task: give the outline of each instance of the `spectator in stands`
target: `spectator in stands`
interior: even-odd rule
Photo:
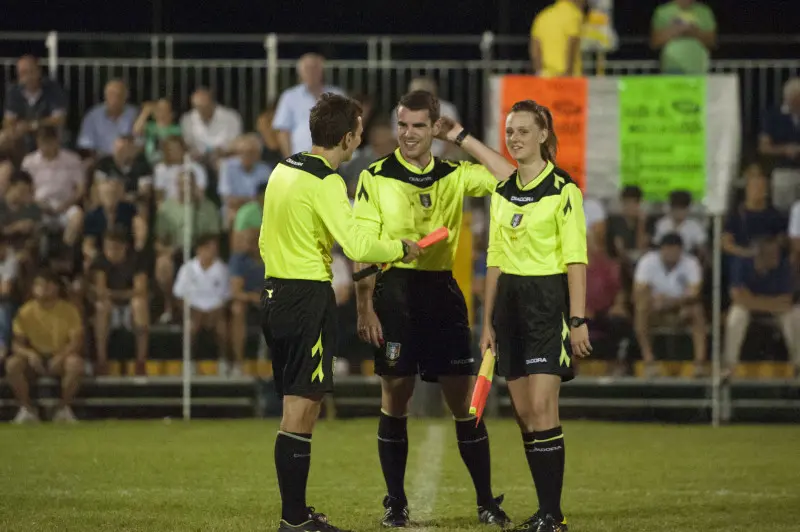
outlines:
[[[11,176],[17,168],[11,158],[4,149],[0,148],[0,196],[4,195],[10,182]]]
[[[83,211],[80,205],[85,193],[85,174],[79,157],[74,152],[61,148],[58,130],[52,126],[44,126],[37,133],[37,151],[26,156],[22,163],[22,169],[32,176],[35,199],[45,217],[45,223],[60,231],[63,230],[63,241],[69,246],[74,245],[80,235],[83,222]]]
[[[224,202],[223,212],[224,212],[225,227],[232,228],[236,213],[240,207],[246,203],[255,199],[259,186],[268,180],[273,168],[260,160],[262,145],[257,135],[249,134],[239,137],[234,145],[235,151],[235,156],[223,160],[220,164],[218,187],[218,193]]]
[[[172,104],[168,99],[163,98],[153,102],[145,102],[139,115],[133,127],[133,134],[143,139],[146,159],[153,166],[162,160],[162,151],[161,144],[164,139],[174,136],[181,136],[181,127],[175,122]]]
[[[793,204],[790,214],[788,225],[788,236],[790,240],[790,255],[791,263],[795,266],[800,265],[800,199]]]
[[[102,375],[107,373],[108,349],[109,334],[113,321],[116,326],[128,327],[132,325],[136,338],[136,375],[146,375],[146,362],[149,345],[149,309],[147,264],[143,254],[134,252],[130,248],[128,235],[121,228],[115,227],[106,232],[103,239],[102,251],[95,260],[91,267],[95,301],[94,331],[97,354],[96,373]]]
[[[0,230],[7,243],[18,253],[18,259],[20,252],[25,258],[19,262],[29,262],[30,254],[35,251],[38,246],[37,235],[42,223],[43,215],[41,209],[33,200],[33,182],[31,176],[25,171],[16,171],[12,176],[10,183],[4,197],[0,202]]]
[[[397,146],[397,142],[390,119],[385,118],[373,120],[367,133],[368,144],[357,152],[353,159],[340,167],[340,174],[346,183],[350,197],[354,198],[356,186],[360,175],[371,163],[392,153]]]
[[[232,249],[236,252],[246,252],[248,248],[247,243],[248,239],[254,238],[258,240],[261,227],[265,191],[267,186],[264,182],[257,190],[255,200],[243,205],[237,212],[234,222],[232,237]]]
[[[233,142],[242,132],[242,119],[237,111],[219,104],[215,101],[214,96],[208,88],[200,88],[194,92],[191,98],[192,110],[184,114],[181,120],[180,125],[184,139],[193,158],[215,168],[219,159],[228,155]]]
[[[459,148],[454,144],[437,139],[432,142],[431,153],[435,156],[442,158],[450,158],[455,159],[459,158]],[[408,87],[408,92],[419,90],[428,92],[438,97],[438,85],[434,79],[426,77],[418,77],[411,80]],[[440,109],[440,116],[451,118],[457,122],[461,122],[458,111],[454,104],[444,99],[439,99]],[[396,138],[398,130],[397,113],[397,107],[391,112],[392,126]]]
[[[85,116],[82,123],[77,143],[79,148],[88,152],[95,157],[99,157],[112,154],[115,140],[119,136],[132,134],[134,124],[138,114],[136,107],[127,103],[128,95],[128,88],[122,80],[112,80],[107,83],[104,89],[104,102],[93,107]]]
[[[14,251],[8,244],[3,236],[0,234],[0,361],[6,358],[11,340],[11,328],[12,318],[14,311],[13,297],[14,293],[14,284],[17,279],[19,267]]]
[[[755,242],[756,253],[753,259],[738,260],[733,270],[731,281],[731,293],[732,305],[728,312],[725,335],[725,364],[724,377],[730,377],[739,361],[741,348],[745,340],[751,316],[756,315],[768,316],[774,319],[781,327],[791,360],[795,366],[796,375],[800,375],[800,308],[793,301],[793,283],[791,266],[782,256],[781,243],[776,237],[768,237]]]
[[[126,201],[135,202],[140,192],[147,189],[147,187],[152,181],[153,170],[147,160],[140,152],[132,135],[122,135],[115,140],[113,154],[101,158],[95,166],[94,179],[95,183],[108,179],[118,179],[123,183]]]
[[[173,291],[175,298],[180,300],[187,299],[191,308],[191,331],[193,344],[195,343],[199,332],[203,329],[213,331],[215,336],[220,361],[227,361],[228,320],[226,315],[228,304],[231,298],[231,284],[228,266],[218,258],[218,235],[204,235],[198,238],[196,249],[197,256],[181,266],[178,272]]]
[[[249,319],[254,317],[254,322],[259,323],[259,310],[264,281],[264,266],[259,252],[257,232],[248,232],[240,241],[243,251],[232,255],[229,264],[231,280],[231,294],[232,298],[230,324],[231,345],[233,358],[233,365],[229,372],[231,376],[241,376],[245,355],[246,332]]]
[[[273,127],[273,122],[275,114],[275,107],[270,105],[257,119],[256,129],[260,137],[262,144],[261,158],[264,162],[273,167],[277,165],[283,158],[281,154],[278,132]]]
[[[178,197],[178,188],[179,176],[187,173],[192,175],[195,184],[204,194],[207,187],[208,179],[205,168],[187,156],[186,146],[182,138],[175,136],[166,138],[162,143],[163,153],[163,161],[157,164],[154,170],[154,180],[153,185],[158,204],[165,198],[173,199]]]
[[[545,77],[582,76],[582,67],[580,45],[585,13],[586,0],[556,0],[552,5],[542,10],[535,18],[532,24],[530,35],[529,53],[534,74]]]
[[[192,238],[191,246],[197,246],[200,235],[218,235],[221,231],[219,211],[216,205],[207,198],[197,186],[191,173],[185,173],[179,179],[177,197],[166,199],[158,209],[155,220],[155,242],[156,258],[155,279],[164,297],[164,312],[159,319],[162,324],[172,321],[175,308],[172,296],[173,281],[175,277],[176,266],[182,263],[184,253],[186,214],[184,189],[191,191],[190,219],[193,223],[191,232]]]
[[[136,251],[142,251],[147,237],[147,226],[138,215],[136,206],[132,203],[124,201],[124,186],[121,180],[115,179],[107,179],[98,183],[99,206],[87,214],[84,223],[84,232],[83,247],[84,263],[88,268],[98,256],[98,248],[102,243],[102,239],[106,232],[112,228],[121,227]]]
[[[74,305],[61,297],[61,283],[57,275],[42,270],[35,278],[33,289],[34,298],[22,306],[13,321],[13,334],[12,353],[6,362],[6,378],[20,406],[14,423],[38,422],[38,416],[29,396],[29,377],[34,376],[52,375],[61,378],[62,397],[52,417],[53,421],[72,422],[76,420],[70,406],[79,389],[81,378],[84,372],[83,351],[83,327],[79,311]]]
[[[710,63],[710,51],[716,47],[717,37],[717,25],[713,11],[706,4],[692,0],[673,0],[658,7],[654,13],[651,25],[651,46],[657,50],[661,49],[661,71],[666,74],[678,74],[701,75],[707,73]]]
[[[586,197],[584,201],[584,208],[587,231],[587,244],[590,249],[594,247],[604,250],[606,249],[607,225],[607,213],[603,204],[600,200],[590,197]]]
[[[648,249],[649,241],[646,225],[647,214],[642,204],[642,190],[637,186],[625,186],[621,194],[621,213],[611,216],[608,221],[607,237],[613,247],[616,256],[633,265]]]
[[[683,242],[685,251],[701,257],[705,256],[705,248],[707,240],[707,231],[697,220],[689,216],[692,199],[690,192],[677,190],[671,193],[669,201],[670,205],[670,212],[656,222],[653,241],[657,246],[664,236],[671,233],[679,233]]]
[[[741,258],[752,258],[755,253],[753,244],[756,239],[766,237],[782,236],[786,233],[787,221],[770,203],[767,177],[760,166],[756,164],[750,164],[745,171],[745,186],[744,201],[729,214],[724,225],[722,239],[722,250],[730,256]]]
[[[57,82],[47,77],[43,77],[36,57],[29,55],[24,55],[17,61],[17,83],[9,85],[6,92],[6,96],[3,128],[14,135],[23,137],[28,151],[33,151],[36,147],[35,136],[41,126],[51,126],[59,129],[63,127],[66,119],[68,102],[65,92]]]
[[[800,185],[800,78],[792,78],[786,82],[783,88],[783,101],[780,106],[765,113],[762,123],[762,127],[759,139],[759,151],[762,155],[771,157],[775,168],[772,175],[772,188],[774,204],[781,209],[788,208],[791,203],[798,199],[798,185]]]
[[[297,72],[300,83],[282,93],[278,101],[275,115],[272,126],[278,133],[280,148],[283,157],[287,157],[295,153],[311,150],[311,136],[309,126],[310,112],[322,93],[330,92],[340,94],[345,94],[343,90],[337,87],[324,84],[324,59],[320,54],[308,53],[300,57],[297,63]]]
[[[702,270],[699,261],[693,256],[684,252],[680,235],[672,233],[663,237],[658,250],[651,251],[644,255],[638,263],[634,276],[634,289],[635,329],[645,365],[645,373],[648,378],[658,374],[651,339],[651,326],[674,326],[690,325],[694,350],[695,376],[703,375],[706,358],[706,322],[700,295],[702,280]]]

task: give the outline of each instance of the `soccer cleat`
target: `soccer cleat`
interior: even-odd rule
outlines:
[[[407,502],[387,495],[382,502],[385,509],[386,509],[381,523],[383,527],[399,528],[409,526],[410,522],[409,512]]]
[[[282,519],[279,527],[278,532],[350,532],[350,531],[338,528],[328,523],[327,516],[321,513],[316,513],[313,507],[308,507],[309,516],[309,520],[297,525],[292,525]]]
[[[538,532],[540,524],[544,521],[539,511],[538,510],[534,515],[529,518],[522,523],[511,529],[512,532]]]
[[[552,515],[549,514],[543,518],[540,524],[537,532],[567,532],[568,530],[566,519],[564,516],[560,521],[554,518]]]
[[[511,524],[511,520],[500,505],[502,504],[505,495],[500,495],[494,499],[490,505],[478,507],[478,511],[479,521],[484,524],[495,525],[503,529],[508,528]]]

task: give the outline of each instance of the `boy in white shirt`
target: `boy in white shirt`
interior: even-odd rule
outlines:
[[[192,342],[195,343],[197,335],[201,329],[212,330],[215,335],[220,360],[227,364],[228,326],[226,311],[231,298],[230,287],[230,278],[228,266],[218,258],[218,235],[208,235],[199,237],[196,244],[196,256],[180,267],[173,289],[174,296],[180,300],[188,299],[191,309],[191,328]]]
[[[678,233],[681,237],[685,251],[703,257],[707,240],[707,232],[697,220],[689,217],[690,208],[692,199],[690,193],[685,191],[675,191],[670,194],[670,212],[656,222],[654,234],[654,242],[657,246],[664,236],[671,233]]]

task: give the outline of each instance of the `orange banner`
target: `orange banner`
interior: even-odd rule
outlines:
[[[501,121],[499,128],[503,154],[511,160],[505,145],[505,120],[511,108],[517,101],[530,99],[549,108],[553,117],[556,134],[558,138],[558,151],[556,164],[568,172],[583,190],[586,176],[586,162],[587,96],[588,87],[586,78],[544,78],[520,75],[509,75],[502,78],[501,87]]]

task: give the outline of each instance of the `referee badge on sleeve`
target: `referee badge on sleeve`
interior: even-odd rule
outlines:
[[[511,228],[515,228],[519,226],[523,217],[523,214],[519,213],[515,214],[514,214],[511,220]]]

